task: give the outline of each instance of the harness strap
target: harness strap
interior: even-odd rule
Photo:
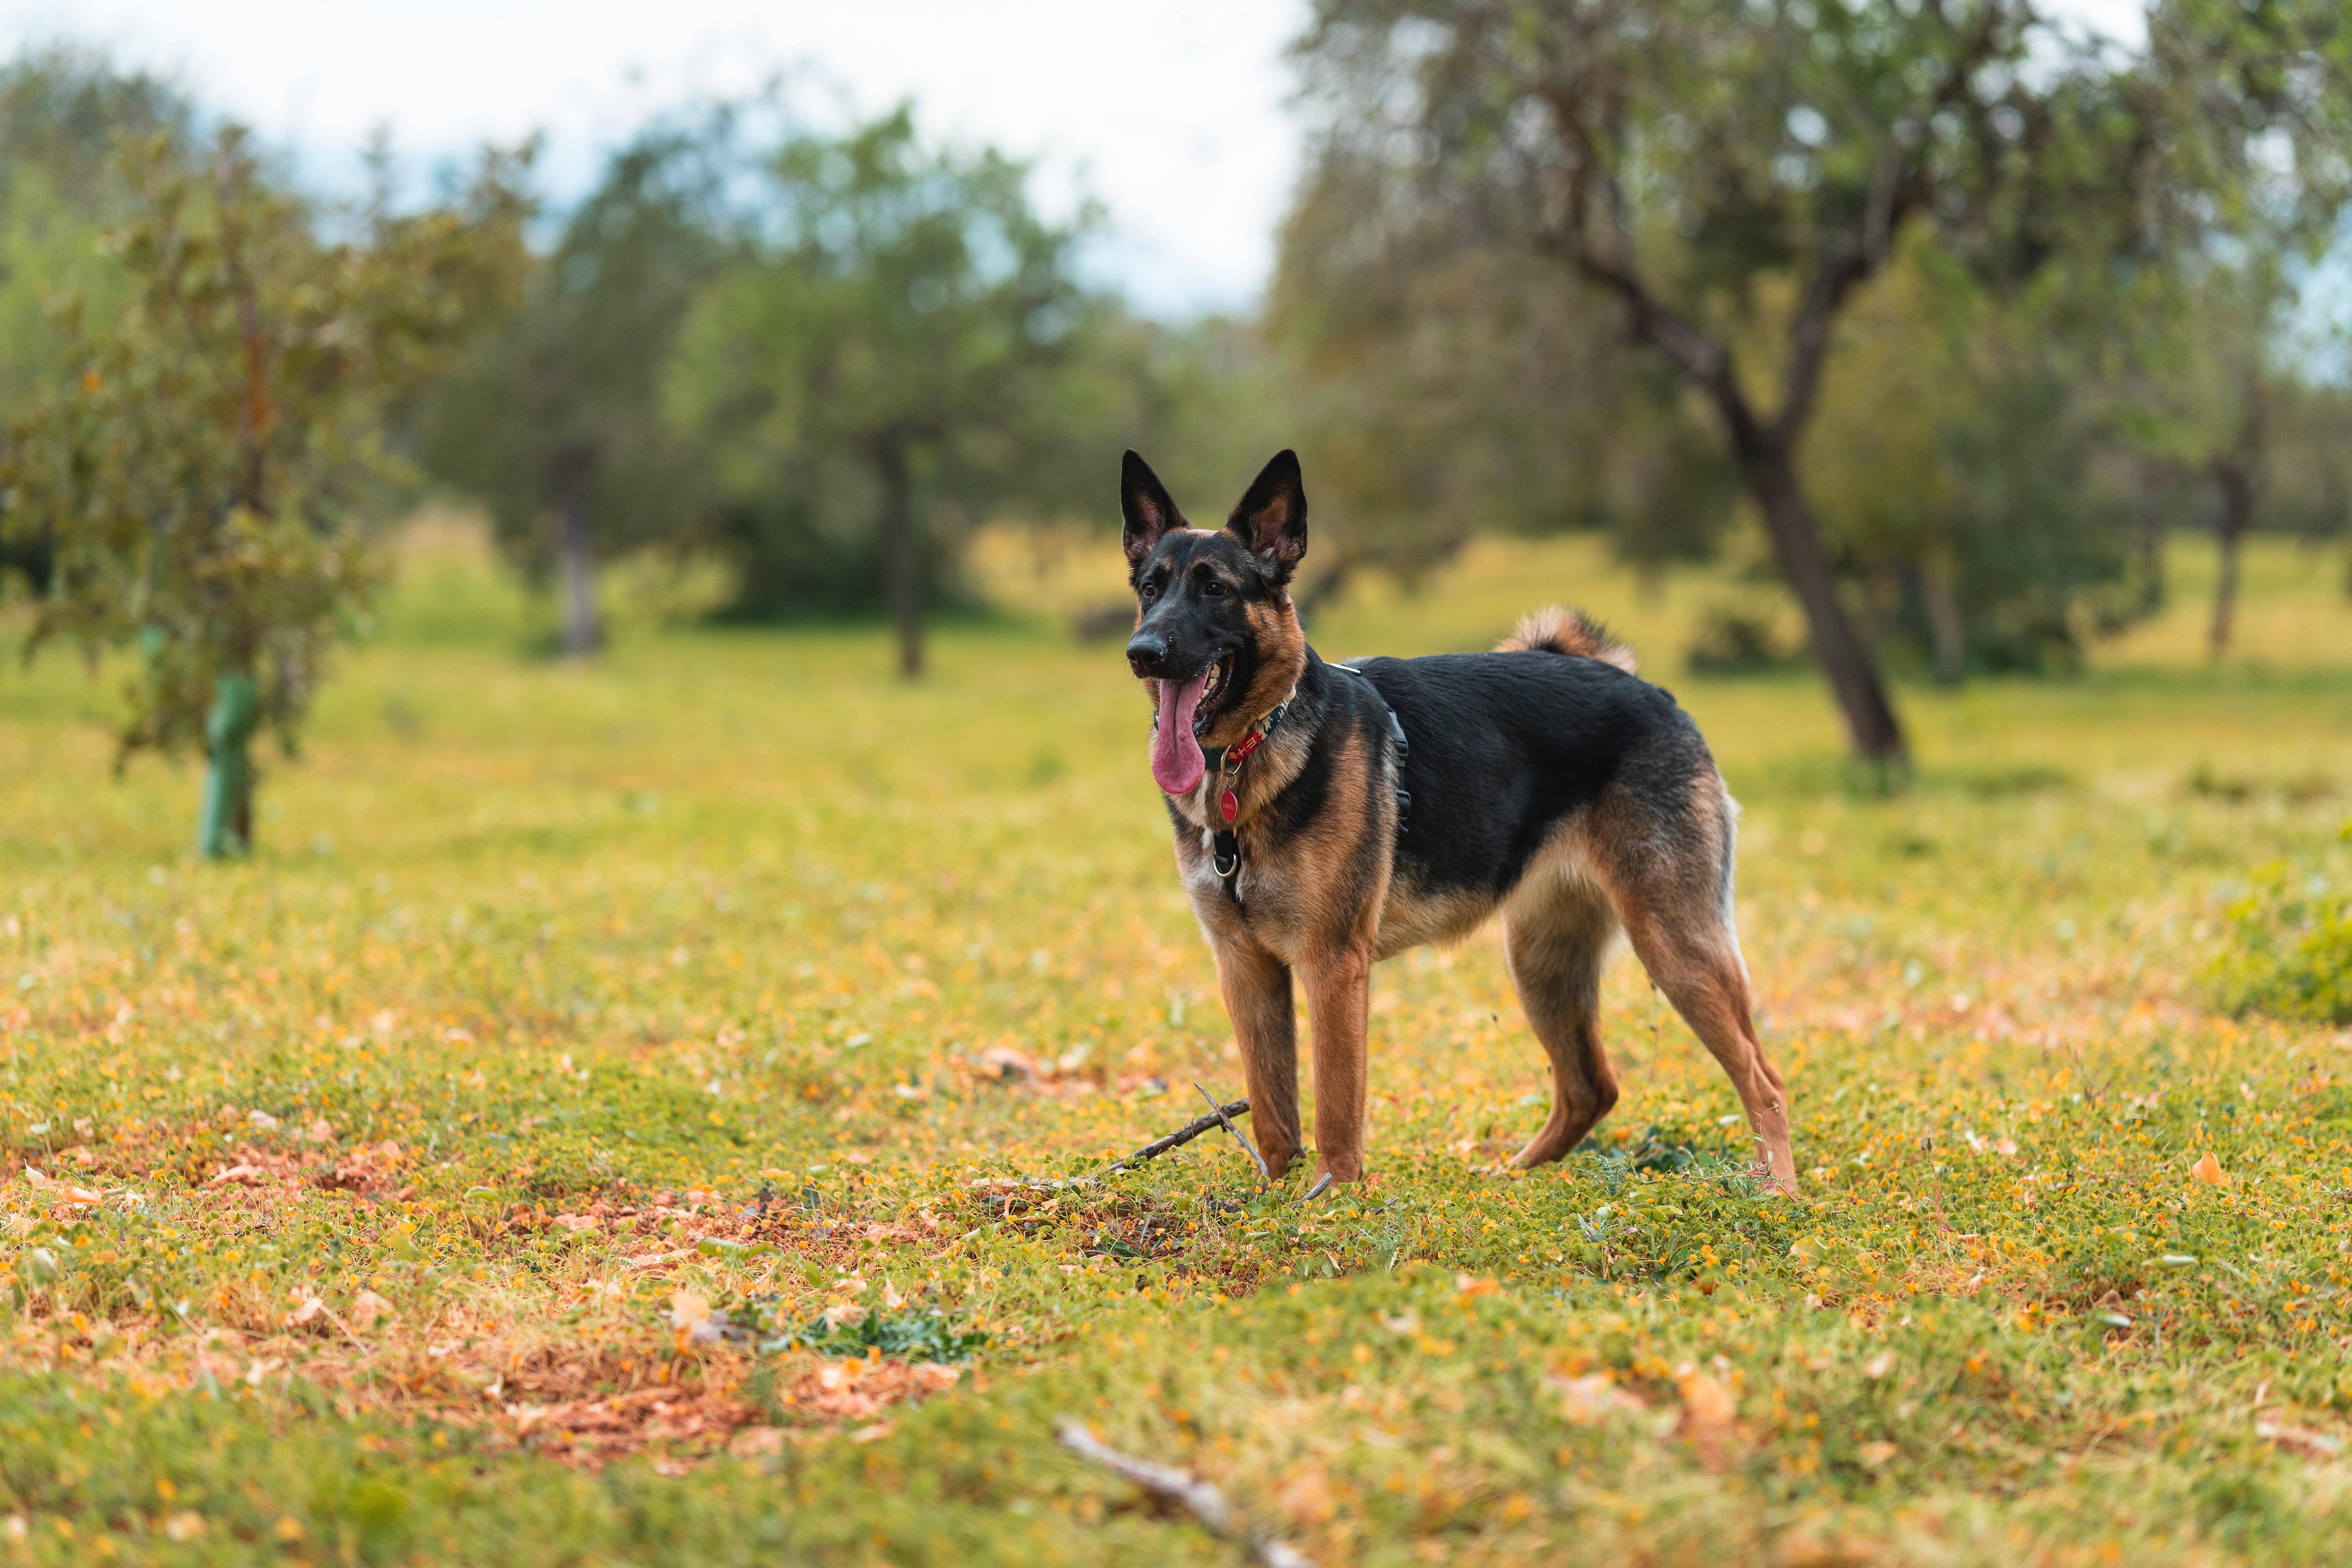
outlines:
[[[1364,671],[1351,664],[1341,663],[1326,666],[1330,668],[1344,671],[1361,679],[1367,689],[1381,704],[1387,718],[1391,739],[1399,763],[1410,759],[1411,753],[1410,742],[1397,715],[1370,677]],[[1401,836],[1409,831],[1408,822],[1412,807],[1412,795],[1400,785],[1394,789],[1398,811],[1398,831]]]
[[[1214,765],[1220,773],[1229,776],[1237,773],[1240,763],[1261,745],[1297,695],[1295,690],[1248,735],[1220,753]],[[1236,904],[1241,902],[1238,880],[1241,855],[1237,835],[1231,825],[1217,832],[1213,842],[1213,866]],[[1411,743],[1396,714],[1370,676],[1352,664],[1326,664],[1326,668],[1356,676],[1380,703],[1386,717],[1397,760],[1401,763],[1411,757]],[[1399,785],[1393,790],[1397,809],[1397,832],[1401,836],[1409,831],[1408,821],[1412,805],[1411,793]],[[1220,808],[1229,826],[1237,814],[1237,801],[1230,785],[1221,795]]]

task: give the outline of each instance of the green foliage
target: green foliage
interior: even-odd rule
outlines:
[[[1784,635],[1773,615],[1752,605],[1727,599],[1712,605],[1701,616],[1699,631],[1685,652],[1688,667],[1696,672],[1714,675],[1753,674],[1794,667],[1805,661],[1803,646]]]
[[[734,1326],[758,1335],[762,1352],[803,1349],[832,1359],[874,1356],[902,1361],[948,1363],[970,1361],[989,1341],[985,1331],[959,1330],[943,1314],[929,1310],[866,1310],[854,1313],[819,1314],[793,1326],[777,1319],[782,1304],[774,1295],[754,1296],[727,1313]]]
[[[0,417],[19,415],[48,387],[69,351],[69,339],[60,331],[56,310],[68,297],[79,297],[84,310],[109,321],[122,303],[125,282],[102,242],[107,231],[128,218],[136,194],[116,153],[124,142],[159,138],[183,150],[190,139],[191,108],[178,92],[152,77],[115,71],[100,58],[59,50],[27,54],[0,68],[0,338],[9,348],[0,364]]]
[[[843,136],[792,135],[762,163],[756,203],[762,220],[749,258],[730,268],[695,305],[667,376],[667,405],[679,427],[709,454],[718,489],[717,539],[740,563],[746,611],[844,604],[842,563],[870,565],[869,590],[899,621],[902,667],[918,667],[924,605],[937,601],[957,552],[955,532],[1009,505],[1043,516],[1076,507],[1082,468],[1070,460],[1087,410],[1073,397],[1085,335],[1101,307],[1076,279],[1074,250],[1091,216],[1067,227],[1046,223],[1029,205],[1026,168],[994,153],[937,152],[922,145],[908,108]]]
[[[1633,352],[1612,310],[1595,298],[1562,287],[1551,263],[1473,234],[1375,139],[1361,146],[1336,137],[1325,145],[1285,221],[1266,330],[1296,389],[1285,411],[1333,525],[1318,531],[1313,571],[1321,575],[1374,567],[1415,582],[1479,532],[1605,529],[1624,557],[1652,567],[1706,556],[1731,520],[1737,479],[1673,382]]]
[[[1733,494],[1744,486],[1864,749],[1901,748],[1892,717],[1874,710],[1870,641],[1927,645],[1939,672],[2079,667],[2084,646],[2162,598],[2135,561],[2156,525],[2111,457],[2124,442],[2100,367],[2137,334],[2196,340],[2168,395],[2201,410],[2173,418],[2200,486],[2247,445],[2240,365],[2262,362],[2279,336],[2276,316],[2193,308],[2161,280],[2196,273],[2278,277],[2335,228],[2352,177],[2341,154],[2351,95],[2340,7],[2296,0],[2247,9],[2194,2],[2158,7],[2144,55],[2099,47],[2016,0],[1924,6],[1861,0],[1807,6],[1625,3],[1463,6],[1407,0],[1324,0],[1299,47],[1314,121],[1307,172],[1286,231],[1274,307],[1345,450],[1350,506],[1403,562],[1440,558],[1471,524],[1606,522],[1650,563],[1703,553],[1723,536]],[[2325,456],[2304,463],[2305,515],[2342,509]]]
[[[435,394],[421,423],[422,455],[432,476],[487,505],[502,551],[537,579],[562,561],[578,592],[595,563],[654,543],[686,549],[704,524],[710,500],[704,463],[661,416],[658,384],[691,302],[740,249],[725,185],[740,174],[735,114],[719,110],[699,121],[653,125],[612,156],[598,187],[572,210],[550,253],[533,260],[522,306]],[[593,599],[571,604],[567,638],[582,652],[597,641]]]
[[[2257,870],[2249,891],[2228,907],[2236,944],[2215,963],[2212,976],[2226,1002],[2240,1010],[2341,1024],[2352,1022],[2352,893],[2330,886],[2325,876],[2298,871],[2281,860]]]
[[[1986,288],[1941,248],[1915,241],[1858,298],[1842,326],[1804,458],[1804,471],[1845,570],[1874,596],[1874,631],[1884,643],[1925,648],[1946,680],[1971,672],[2080,668],[2089,643],[2153,607],[2135,576],[2135,520],[2103,455],[2108,432],[2079,392],[2085,371],[2039,289],[2006,298]]]
[[[151,77],[117,72],[102,58],[60,49],[26,54],[0,69],[0,430],[29,410],[65,376],[74,346],[60,312],[71,299],[88,321],[110,321],[121,308],[126,283],[103,236],[127,217],[132,195],[115,153],[122,140],[159,137],[183,143],[188,138],[189,106],[176,91]],[[55,555],[47,539],[0,529],[0,590],[13,568],[37,591],[47,590]]]
[[[316,688],[328,645],[362,611],[381,574],[363,533],[372,482],[389,471],[380,436],[394,400],[413,391],[504,291],[519,254],[521,212],[507,161],[488,157],[477,182],[454,206],[396,216],[380,203],[357,217],[351,238],[322,238],[323,215],[274,184],[242,132],[230,128],[199,163],[160,137],[128,150],[122,179],[134,195],[131,217],[113,242],[128,293],[111,321],[68,309],[67,372],[14,430],[5,472],[6,532],[53,552],[55,579],[33,618],[27,647],[69,638],[92,652],[129,645],[139,650],[121,748],[171,751],[196,744],[223,677],[242,676],[258,686],[262,717],[289,745]]]

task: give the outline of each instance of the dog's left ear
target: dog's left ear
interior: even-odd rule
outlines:
[[[1307,504],[1299,463],[1293,450],[1284,449],[1268,462],[1234,510],[1227,526],[1271,574],[1277,584],[1286,584],[1305,554],[1307,542]]]

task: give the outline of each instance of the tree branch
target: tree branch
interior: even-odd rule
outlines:
[[[1212,1100],[1213,1110],[1181,1128],[1145,1145],[1092,1174],[1061,1179],[1031,1178],[1023,1180],[984,1179],[971,1184],[976,1188],[994,1187],[1015,1190],[1024,1187],[1048,1190],[1091,1185],[1112,1174],[1133,1167],[1191,1142],[1208,1131],[1222,1127],[1232,1129],[1231,1118],[1248,1114],[1250,1104],[1245,1097],[1219,1107]]]
[[[1214,1535],[1241,1543],[1250,1559],[1266,1568],[1315,1568],[1311,1561],[1279,1540],[1241,1527],[1220,1489],[1183,1470],[1131,1457],[1103,1444],[1076,1417],[1063,1416],[1056,1426],[1060,1443],[1076,1456],[1110,1470],[1140,1489],[1161,1507],[1182,1510]]]
[[[1867,249],[1856,248],[1829,258],[1817,268],[1791,322],[1789,361],[1783,374],[1781,405],[1770,422],[1773,434],[1783,444],[1793,443],[1809,419],[1817,395],[1833,321],[1846,296],[1877,268]]]
[[[1563,222],[1540,229],[1540,240],[1586,281],[1613,293],[1624,307],[1631,335],[1660,352],[1717,403],[1738,447],[1747,451],[1765,429],[1738,384],[1729,352],[1652,291],[1636,268],[1632,237],[1623,221],[1622,194],[1581,115],[1575,94],[1564,83],[1548,82],[1537,89],[1571,151],[1573,163]],[[1616,242],[1606,258],[1590,242],[1586,210],[1596,174],[1603,188]]]
[[[1922,153],[1896,154],[1891,137],[1874,163],[1862,232],[1852,245],[1840,245],[1818,262],[1790,324],[1789,355],[1782,379],[1780,407],[1770,422],[1776,441],[1791,446],[1801,434],[1815,404],[1834,319],[1851,290],[1877,272],[1890,258],[1894,237],[1903,222],[1928,195]],[[1972,36],[1945,74],[1921,119],[1924,126],[1966,94],[1970,77],[1995,52],[2009,9],[1997,1],[1984,7]]]

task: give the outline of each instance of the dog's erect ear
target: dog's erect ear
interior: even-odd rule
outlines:
[[[1227,526],[1275,576],[1276,583],[1286,583],[1307,551],[1307,505],[1299,463],[1293,450],[1285,449],[1269,461],[1234,510]]]
[[[1128,449],[1123,459],[1120,497],[1123,523],[1122,542],[1125,554],[1131,566],[1139,565],[1169,530],[1186,526],[1184,519],[1158,478],[1138,453]]]

